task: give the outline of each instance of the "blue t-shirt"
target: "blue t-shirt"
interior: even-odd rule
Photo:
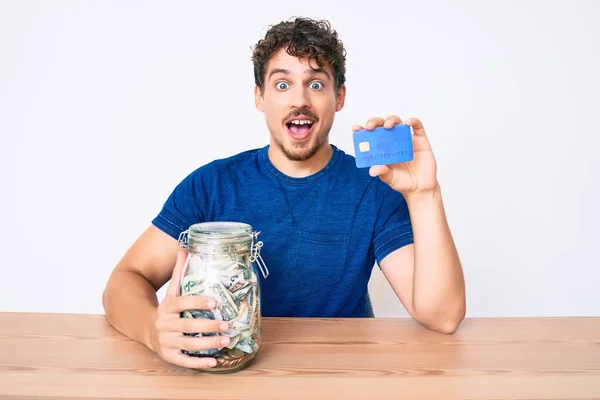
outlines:
[[[328,164],[320,171],[307,177],[297,178],[289,177],[275,168],[268,156],[268,147],[248,151],[203,165],[189,175],[176,187],[152,223],[175,239],[193,223],[212,221],[234,221],[251,224],[254,231],[260,231],[259,239],[264,243],[261,255],[270,273],[265,280],[259,272],[261,291],[261,312],[264,317],[365,317],[368,284],[374,265],[395,250],[413,242],[412,228],[406,203],[402,195],[391,188],[377,177],[371,177],[366,169],[356,168],[354,157],[331,145],[334,151]]]

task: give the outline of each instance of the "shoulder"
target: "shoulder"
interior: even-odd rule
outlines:
[[[257,148],[244,151],[228,157],[214,160],[211,164],[216,169],[225,169],[242,165],[255,162],[258,156],[260,149]]]
[[[343,177],[343,179],[354,186],[362,188],[366,190],[374,192],[381,196],[390,194],[395,191],[377,177],[370,176],[369,172],[369,168],[360,168],[356,166],[356,161],[355,157],[336,147],[335,150],[341,153],[340,161],[341,167],[339,170],[339,175]]]
[[[207,163],[202,165],[190,173],[187,177],[188,180],[202,179],[205,180],[217,176],[222,173],[230,171],[234,172],[255,163],[260,149],[251,149],[233,155],[228,157],[215,159]]]
[[[334,149],[339,155],[339,161],[341,168],[339,169],[340,173],[343,177],[351,180],[358,183],[366,184],[370,184],[372,180],[372,177],[370,177],[368,168],[358,168],[356,165],[356,161],[354,156],[347,153],[342,149],[332,145]]]
[[[403,195],[393,189],[378,177],[372,177],[369,173],[369,168],[358,168],[356,165],[355,157],[344,152],[336,147],[336,151],[342,152],[340,163],[339,175],[343,181],[344,185],[358,195],[363,201],[367,201],[380,210],[385,209],[390,207],[403,209],[407,207],[405,199]]]

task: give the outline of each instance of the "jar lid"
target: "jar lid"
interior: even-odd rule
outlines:
[[[207,222],[197,223],[189,227],[188,235],[188,239],[193,240],[210,240],[233,239],[238,238],[242,239],[251,238],[252,232],[252,226],[246,223],[223,221],[217,221],[213,222]]]

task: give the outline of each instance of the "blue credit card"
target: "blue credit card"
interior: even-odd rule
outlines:
[[[363,168],[370,167],[374,165],[386,165],[410,161],[413,159],[413,153],[411,129],[408,125],[401,124],[395,126],[391,129],[380,127],[370,130],[365,129],[356,131],[353,134],[356,165],[359,168]]]

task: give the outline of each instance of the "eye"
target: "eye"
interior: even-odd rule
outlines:
[[[318,90],[322,88],[323,86],[324,85],[320,82],[316,81],[310,84],[310,88],[314,90]]]
[[[280,90],[284,90],[288,88],[288,84],[285,82],[279,82],[276,84],[276,88]]]

